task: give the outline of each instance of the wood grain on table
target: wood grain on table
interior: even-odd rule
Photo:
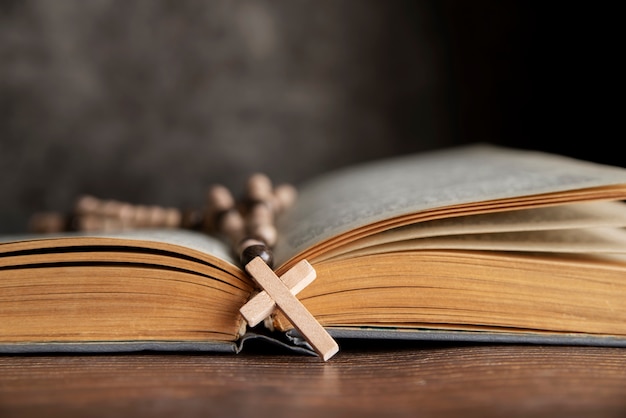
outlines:
[[[626,348],[514,345],[459,345],[388,342],[359,347],[356,343],[344,345],[339,353],[328,362],[322,362],[317,357],[255,348],[239,354],[144,353],[93,355],[0,355],[0,417],[109,416],[191,417],[306,417],[310,416],[335,417],[451,416],[476,417],[502,416],[565,417],[626,417]]]

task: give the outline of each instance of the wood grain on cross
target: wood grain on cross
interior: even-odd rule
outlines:
[[[278,307],[324,361],[329,359],[338,352],[338,345],[334,340],[294,295],[316,279],[315,271],[309,263],[303,260],[279,278],[273,271],[260,257],[256,257],[245,266],[246,270],[263,290],[242,307],[240,311],[250,326],[254,326],[271,314],[274,308]]]

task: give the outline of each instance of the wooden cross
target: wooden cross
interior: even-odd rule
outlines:
[[[276,307],[281,310],[293,325],[302,335],[321,358],[326,361],[338,352],[339,348],[335,341],[295,296],[300,291],[313,281],[316,277],[315,269],[305,260],[301,261],[279,278],[267,264],[259,256],[245,265],[246,270],[263,290],[244,305],[240,311],[250,326],[255,326],[272,313]]]

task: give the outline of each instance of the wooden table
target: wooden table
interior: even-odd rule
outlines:
[[[486,417],[494,416],[571,417],[626,417],[626,349],[589,347],[433,344],[397,342],[371,343],[361,347],[356,343],[341,343],[342,350],[326,364],[317,358],[254,346],[240,354],[141,353],[109,355],[0,355],[0,417],[178,417],[325,417],[416,417],[441,416]]]

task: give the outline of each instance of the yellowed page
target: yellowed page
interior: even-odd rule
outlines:
[[[588,202],[557,206],[455,217],[422,222],[393,229],[359,239],[333,250],[324,253],[317,261],[336,257],[342,254],[374,246],[422,238],[452,235],[475,234],[488,234],[508,232],[560,230],[608,227],[626,227],[626,204],[622,202],[606,201]],[[464,239],[460,236],[457,241]],[[400,246],[404,248],[410,244]],[[394,248],[390,246],[384,248]]]
[[[588,229],[533,231],[523,231],[496,233],[457,235],[422,238],[381,244],[367,247],[348,252],[344,252],[333,257],[323,257],[332,260],[393,252],[424,250],[478,250],[501,251],[591,254],[626,254],[626,230],[618,228],[588,228]]]

